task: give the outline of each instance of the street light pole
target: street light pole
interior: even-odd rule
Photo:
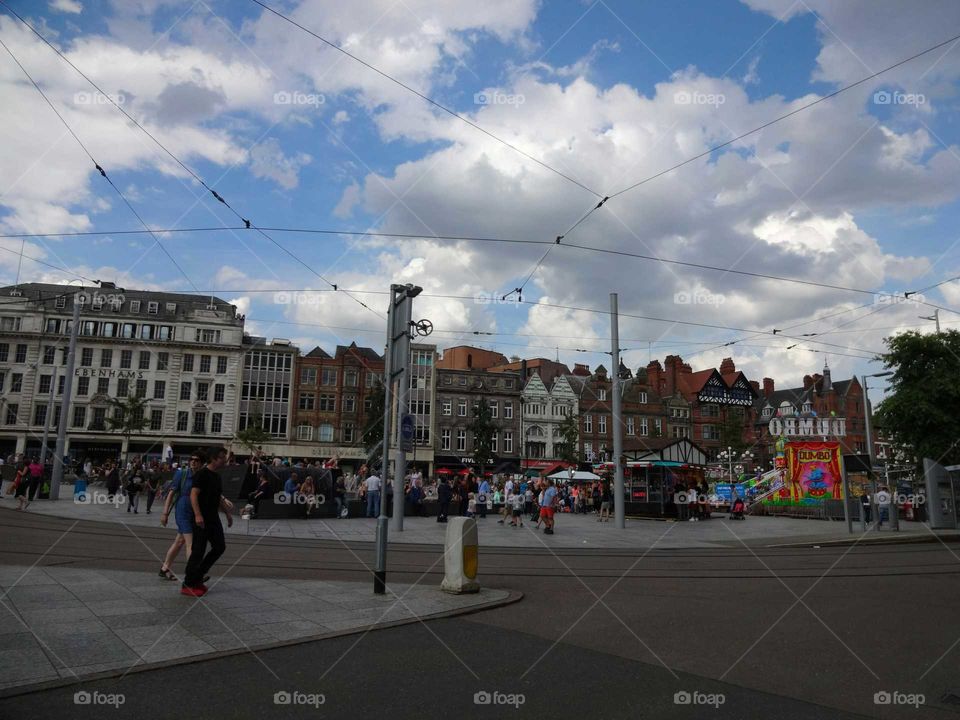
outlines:
[[[865,432],[866,437],[870,479],[872,496],[870,500],[871,509],[875,516],[875,525],[879,526],[879,508],[876,504],[876,491],[877,487],[874,468],[876,462],[875,451],[872,435],[872,409],[869,397],[867,379],[873,377],[884,377],[892,375],[891,371],[861,376],[864,398]],[[891,513],[896,510],[895,499],[891,507]]]
[[[54,410],[55,394],[58,380],[57,371],[56,358],[54,357],[53,373],[51,383],[50,394],[47,414],[45,418],[44,429],[40,462],[41,466],[45,467],[46,459],[49,451],[48,444],[49,433],[51,417]]]
[[[67,425],[70,406],[75,363],[76,346],[79,332],[80,312],[80,299],[83,294],[82,290],[73,296],[73,308],[72,325],[68,353],[63,399],[55,451],[49,497],[52,501],[59,499],[59,492],[64,473],[63,463],[65,450]]]

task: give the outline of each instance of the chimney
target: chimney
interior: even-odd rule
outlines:
[[[665,358],[665,381],[664,390],[666,395],[673,395],[677,387],[677,380],[678,366],[682,365],[682,357],[674,355],[670,355]]]
[[[521,377],[524,382],[528,379],[527,360],[523,359],[521,362]]]
[[[759,382],[754,380],[749,381],[749,383],[752,388],[757,395],[758,397],[760,394],[760,389]]]
[[[720,366],[719,371],[721,375],[725,375],[737,372],[733,359],[728,357],[723,359]]]
[[[658,394],[661,390],[661,383],[663,374],[663,370],[659,360],[653,360],[646,367],[646,372],[649,386]]]
[[[803,378],[803,387],[805,391],[811,388],[814,383],[813,378],[809,375],[805,375]]]
[[[773,379],[768,377],[764,377],[762,382],[763,384],[763,394],[766,398],[770,399],[775,391],[775,383]]]

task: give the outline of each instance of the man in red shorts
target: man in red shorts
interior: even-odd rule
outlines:
[[[554,534],[554,520],[555,508],[557,497],[557,491],[551,479],[548,476],[545,480],[546,485],[543,495],[543,501],[540,510],[540,516],[543,520],[545,525],[544,534]]]

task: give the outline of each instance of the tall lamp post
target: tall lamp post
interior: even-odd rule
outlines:
[[[734,477],[734,462],[746,464],[754,458],[754,454],[749,451],[745,451],[738,456],[734,451],[732,446],[728,446],[726,450],[720,452],[717,457],[721,464],[727,464],[731,487],[731,507],[738,496],[736,488],[736,481]],[[743,467],[738,464],[738,469],[742,471]]]
[[[876,503],[876,478],[875,471],[876,457],[872,434],[872,409],[868,393],[868,378],[887,377],[893,375],[892,371],[884,372],[861,376],[861,383],[863,387],[864,402],[865,431],[869,464],[869,477],[871,481],[871,506],[876,522],[879,522],[879,508],[874,507]],[[898,530],[899,526],[897,515],[896,494],[894,491],[891,495],[891,527]]]

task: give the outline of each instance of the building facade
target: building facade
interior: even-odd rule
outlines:
[[[67,454],[73,457],[114,458],[131,453],[160,456],[168,444],[177,456],[188,454],[194,447],[228,443],[236,429],[244,318],[236,313],[236,307],[216,297],[119,289],[106,282],[100,288],[31,283],[0,289],[0,390],[3,394],[0,430],[0,452],[39,454],[45,427],[49,429],[52,450],[61,412],[67,407]],[[109,429],[110,401],[132,396],[145,398],[144,428],[126,437]],[[64,398],[74,302],[81,307],[70,398]]]
[[[577,397],[565,375],[557,376],[549,389],[544,383],[537,372],[533,372],[523,387],[521,399],[524,444],[523,453],[524,467],[547,468],[559,460],[564,440],[561,434],[561,427],[568,417],[576,417],[578,413]]]
[[[300,350],[287,339],[274,339],[271,343],[261,337],[244,336],[243,341],[244,352],[238,418],[238,430],[243,430],[257,422],[271,437],[273,444],[285,444],[289,442],[292,426],[293,392],[295,371]]]

